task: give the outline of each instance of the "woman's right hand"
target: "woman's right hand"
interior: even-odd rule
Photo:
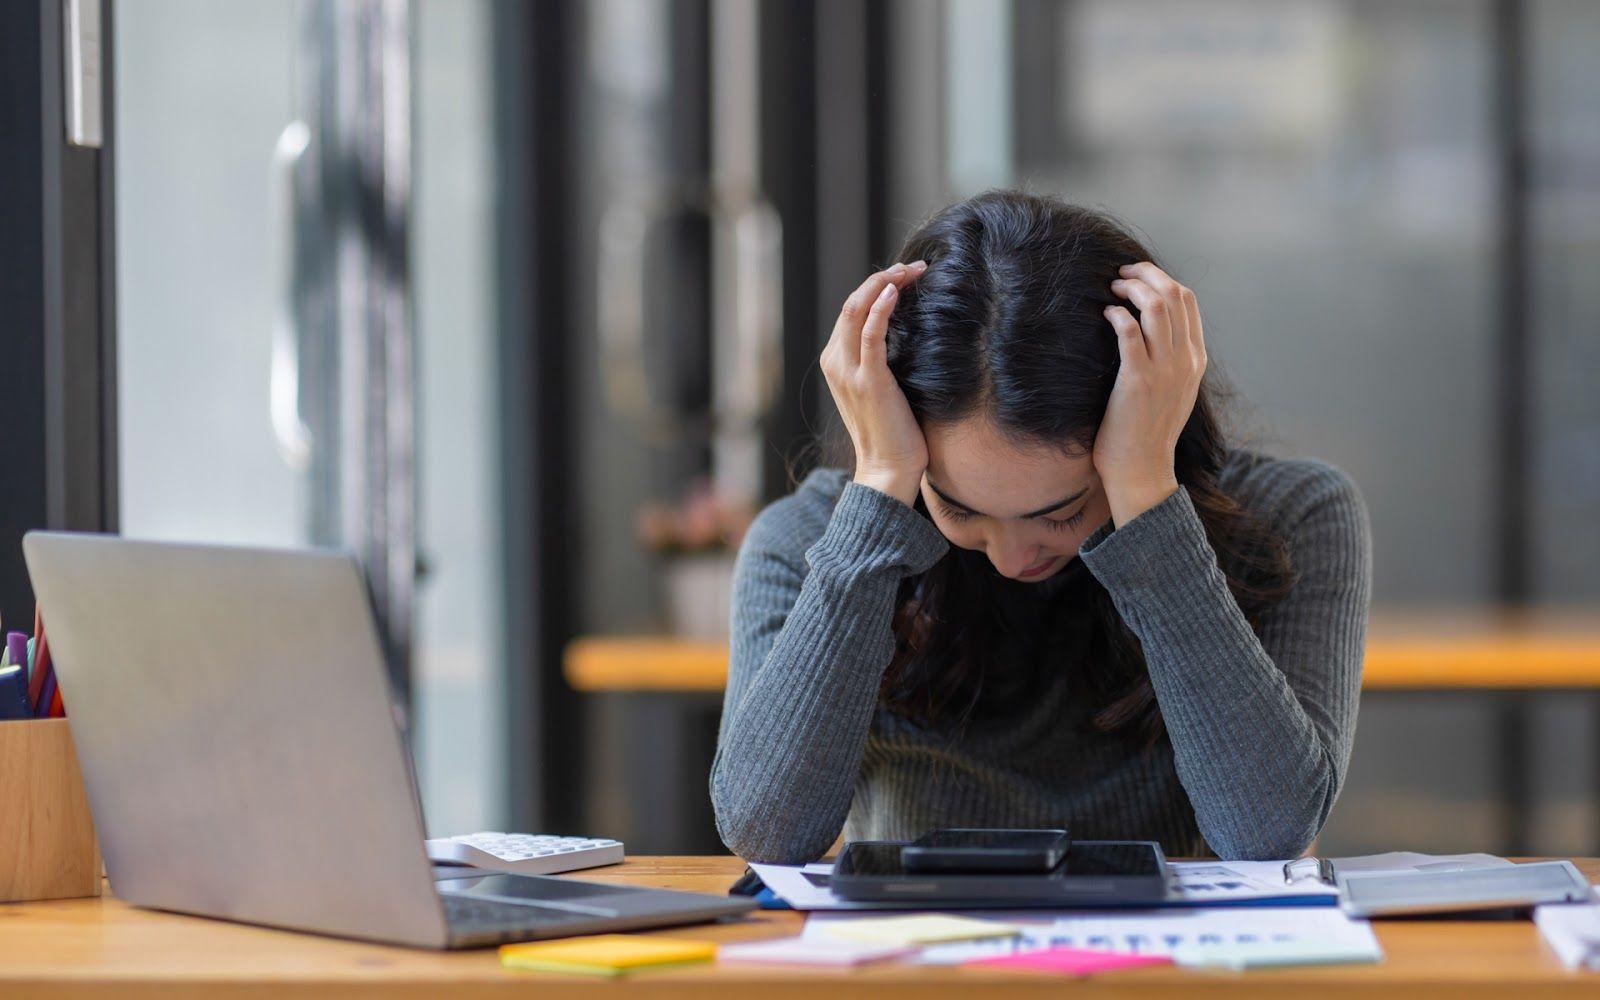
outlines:
[[[914,503],[928,460],[925,438],[899,385],[888,368],[885,343],[889,320],[902,289],[926,272],[927,262],[916,261],[873,274],[846,300],[820,362],[826,381],[854,446],[856,461],[854,481],[888,494],[910,506]]]

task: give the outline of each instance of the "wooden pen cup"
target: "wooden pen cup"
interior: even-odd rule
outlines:
[[[91,896],[101,895],[101,859],[90,809],[67,718],[0,721],[0,902]]]

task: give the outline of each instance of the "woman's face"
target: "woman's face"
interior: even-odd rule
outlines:
[[[985,418],[976,417],[957,424],[924,426],[929,462],[921,485],[922,495],[937,527],[954,546],[984,552],[1000,574],[1023,582],[1039,582],[1055,574],[1075,558],[1082,541],[1110,518],[1109,508],[1089,452],[1070,454],[1050,445],[1020,446],[1003,437]]]

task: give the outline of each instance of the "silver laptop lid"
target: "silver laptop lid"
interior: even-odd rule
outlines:
[[[359,566],[347,554],[131,541],[103,535],[31,532],[24,537],[25,555],[44,621],[112,886],[118,896],[135,904],[277,926],[435,947],[447,942],[445,921],[430,873],[378,639]]]

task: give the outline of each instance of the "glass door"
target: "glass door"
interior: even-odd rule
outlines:
[[[494,198],[490,4],[391,0],[315,0],[262,4],[144,0],[115,8],[117,161],[116,190],[121,529],[130,537],[349,549],[361,558],[379,616],[401,719],[415,722],[423,801],[436,831],[459,832],[495,826],[503,815],[498,689],[498,509],[490,459],[497,439],[491,372],[494,291],[489,250]]]
[[[118,172],[121,358],[122,529],[133,536],[346,547],[361,556],[381,621],[397,692],[408,694],[414,567],[411,316],[406,242],[410,208],[410,65],[406,3],[320,1],[277,5],[150,4],[127,7],[116,21],[120,81],[117,112],[129,146]]]

